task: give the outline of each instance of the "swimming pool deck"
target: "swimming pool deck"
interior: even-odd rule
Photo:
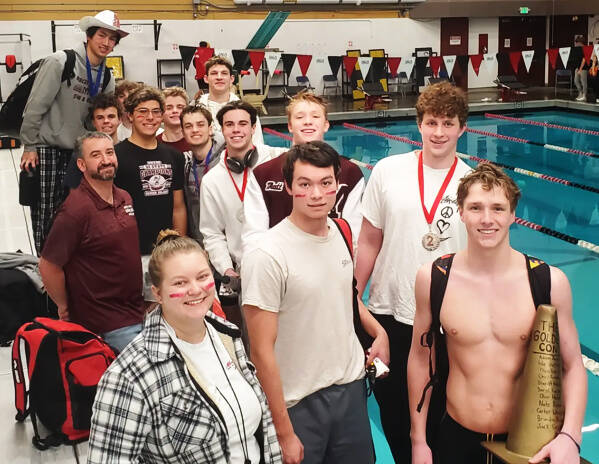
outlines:
[[[599,113],[599,104],[575,101],[576,91],[570,93],[560,88],[556,94],[554,87],[534,87],[526,90],[526,94],[521,96],[522,100],[506,102],[501,101],[501,89],[493,88],[469,89],[468,94],[469,106],[471,114],[489,111],[510,111],[522,109],[545,109],[550,108],[572,110]],[[376,104],[373,110],[363,111],[364,100],[353,100],[342,96],[326,95],[328,103],[328,120],[333,121],[364,120],[370,119],[412,117],[416,115],[415,106],[418,95],[407,95],[403,97],[397,94],[391,94],[390,102]],[[265,102],[269,115],[260,115],[260,121],[263,126],[287,124],[287,117],[285,112],[286,100],[272,100]]]

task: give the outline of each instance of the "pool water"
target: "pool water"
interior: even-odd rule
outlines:
[[[599,339],[595,331],[599,326],[599,311],[596,311],[597,287],[599,283],[599,254],[514,223],[511,229],[511,243],[514,248],[539,258],[563,270],[571,281],[575,322],[578,329],[583,354],[599,362]],[[522,197],[516,211],[516,216],[565,234],[599,245],[599,194],[517,173],[512,170],[505,170],[521,187]],[[599,189],[599,158],[584,156],[472,133],[465,133],[459,140],[457,151],[517,168],[521,168]],[[492,133],[599,154],[599,136],[540,126],[528,125],[517,122],[488,118],[483,115],[475,115],[468,118],[468,127]],[[324,139],[344,155],[373,165],[379,160],[390,155],[403,153],[416,149],[414,145],[368,134],[335,124],[327,133]],[[599,130],[599,116],[561,111],[529,111],[506,114],[513,117],[594,131]],[[414,119],[355,123],[359,126],[417,141],[421,139]],[[370,398],[369,409],[373,426],[378,463],[393,463],[378,421],[378,409],[374,400]],[[589,372],[589,397],[584,426],[599,424],[599,378]],[[599,461],[599,431],[590,431],[583,434],[582,456],[591,461]],[[288,142],[279,137],[264,133],[265,143],[275,146],[290,146]],[[285,127],[275,129],[287,135]],[[366,178],[370,173],[369,169],[363,169]],[[474,166],[476,162],[466,161],[469,165]]]

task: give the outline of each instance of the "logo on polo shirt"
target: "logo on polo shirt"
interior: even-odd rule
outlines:
[[[134,210],[133,205],[129,205],[127,204],[125,205],[124,206],[124,210],[128,215],[133,216],[134,216]]]
[[[265,188],[265,191],[275,191],[279,192],[283,191],[284,186],[284,182],[268,181],[267,180]]]

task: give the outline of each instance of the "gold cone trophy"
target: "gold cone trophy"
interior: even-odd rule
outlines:
[[[529,459],[556,436],[563,425],[564,415],[561,382],[561,362],[557,313],[556,308],[549,305],[540,305],[537,310],[527,356],[508,431],[507,442],[484,441],[481,445],[506,464],[527,464]],[[580,463],[589,463],[581,458]]]

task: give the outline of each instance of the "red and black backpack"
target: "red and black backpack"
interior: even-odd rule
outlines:
[[[86,440],[89,436],[92,408],[98,382],[107,368],[115,358],[114,352],[102,338],[78,324],[48,318],[38,317],[34,321],[22,325],[16,334],[12,349],[12,369],[15,391],[16,421],[23,421],[30,414],[34,431],[33,443],[36,448],[42,450],[63,444],[74,444]],[[51,432],[46,438],[40,437],[37,419]]]

